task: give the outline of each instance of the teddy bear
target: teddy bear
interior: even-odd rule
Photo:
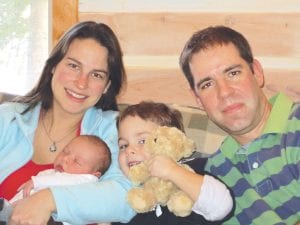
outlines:
[[[129,171],[129,178],[135,186],[135,187],[130,190],[127,195],[127,199],[129,203],[136,212],[141,213],[147,212],[153,210],[157,207],[162,206],[167,206],[170,212],[174,213],[177,216],[183,217],[187,216],[191,213],[194,202],[188,195],[179,189],[176,185],[169,181],[156,177],[151,177],[145,162],[141,163],[131,167]],[[159,126],[158,129],[154,130],[148,137],[145,142],[145,151],[148,151],[152,155],[156,155],[161,154],[169,157],[173,160],[177,162],[181,159],[190,156],[195,150],[195,144],[192,140],[187,138],[185,134],[178,129],[174,127]],[[179,165],[184,167],[189,170],[194,171],[187,165],[179,163]]]

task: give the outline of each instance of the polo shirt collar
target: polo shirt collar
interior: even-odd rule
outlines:
[[[287,96],[282,93],[280,93],[272,98],[268,101],[272,104],[272,109],[268,120],[264,129],[263,133],[281,133],[285,131],[285,127],[290,114],[290,111],[293,105],[293,101],[287,97]]]
[[[285,94],[281,93],[279,93],[271,98],[269,101],[272,105],[272,109],[267,122],[264,129],[263,134],[270,133],[280,133],[284,132],[286,123],[288,119],[290,112],[291,108],[293,104],[292,100],[288,98]],[[227,136],[224,141],[220,148],[221,150],[227,157],[232,158],[236,152],[240,149],[241,145],[234,139],[230,136]]]

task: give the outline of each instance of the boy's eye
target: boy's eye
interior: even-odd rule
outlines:
[[[144,144],[145,143],[145,139],[142,139],[138,141],[138,144]]]
[[[128,145],[122,144],[124,145],[119,145],[119,149],[121,150],[125,150],[126,149]]]

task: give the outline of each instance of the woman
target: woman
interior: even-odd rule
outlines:
[[[79,224],[107,221],[127,221],[135,214],[125,201],[126,191],[130,188],[130,184],[119,169],[117,162],[118,150],[116,122],[117,111],[116,97],[119,93],[125,80],[125,74],[120,46],[116,37],[112,30],[104,24],[88,21],[79,23],[66,32],[52,51],[45,65],[39,83],[26,96],[18,98],[15,102],[1,105],[0,110],[0,196],[8,199],[17,192],[18,187],[32,176],[45,169],[53,167],[53,161],[56,156],[67,144],[71,139],[80,134],[90,134],[99,136],[108,144],[112,154],[112,163],[110,168],[97,184],[87,184],[65,187],[55,187],[43,190],[17,203],[12,214],[10,224],[46,224],[51,214],[56,220]]]

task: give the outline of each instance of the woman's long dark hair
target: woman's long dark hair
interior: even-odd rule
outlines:
[[[106,25],[102,23],[97,23],[93,21],[85,21],[77,24],[70,28],[60,39],[50,54],[50,55],[44,66],[41,76],[36,86],[24,96],[16,98],[16,102],[26,103],[29,105],[23,113],[27,112],[36,106],[40,101],[42,104],[42,108],[46,110],[51,109],[53,102],[53,94],[51,86],[52,75],[52,71],[63,58],[66,54],[72,41],[75,39],[85,39],[92,38],[108,50],[108,59],[107,59],[109,79],[111,83],[107,91],[95,105],[96,108],[100,108],[103,110],[118,110],[116,97],[120,93],[122,86],[126,81],[126,76],[122,58],[122,53],[118,39],[112,30]]]

